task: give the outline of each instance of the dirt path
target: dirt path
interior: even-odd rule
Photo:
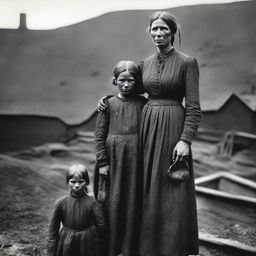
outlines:
[[[68,166],[75,162],[79,162],[89,166],[90,176],[92,175],[94,160],[94,147],[93,140],[90,134],[79,137],[65,145],[61,144],[50,144],[30,150],[10,154],[0,155],[0,247],[4,244],[5,248],[0,251],[0,256],[41,256],[45,255],[48,225],[53,203],[59,197],[68,192],[65,182],[65,173]],[[255,219],[255,212],[246,212],[243,221],[238,219],[240,215],[236,215],[235,210],[232,216],[226,214],[228,210],[222,212],[222,216],[218,216],[220,209],[224,209],[226,205],[218,205],[215,201],[213,204],[203,198],[198,198],[198,214],[200,231],[210,233],[220,237],[234,238],[235,240],[255,246],[254,235],[256,228],[252,221]],[[233,252],[222,251],[221,249],[211,248],[201,245],[200,248],[200,256],[236,256]],[[197,164],[197,166],[200,174],[205,166]],[[203,155],[207,158],[207,150]],[[213,148],[209,145],[208,152]],[[198,151],[195,156],[198,157]],[[239,210],[243,211],[243,207]]]

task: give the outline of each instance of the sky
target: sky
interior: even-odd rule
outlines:
[[[238,1],[222,0],[147,0],[0,0],[0,28],[6,28],[15,29],[19,27],[19,19],[20,13],[26,13],[27,19],[27,29],[52,29],[76,23],[113,11],[140,9],[162,9],[190,5],[236,2]],[[243,2],[247,0],[239,0]]]

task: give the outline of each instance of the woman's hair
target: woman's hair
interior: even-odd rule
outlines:
[[[164,21],[167,24],[171,31],[172,35],[171,44],[173,45],[175,39],[175,35],[178,30],[179,36],[179,44],[181,43],[180,30],[180,26],[175,16],[167,12],[163,11],[157,11],[153,13],[150,19],[149,26],[149,31],[150,31],[152,24],[155,20],[160,19]]]
[[[66,174],[66,182],[68,183],[70,179],[71,179],[75,176],[85,180],[87,186],[88,184],[89,186],[89,177],[87,169],[84,165],[80,164],[73,164],[68,170]]]

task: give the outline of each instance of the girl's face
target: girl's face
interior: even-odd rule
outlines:
[[[86,181],[77,176],[73,176],[70,180],[69,178],[68,186],[69,185],[70,190],[76,194],[78,194],[78,195],[82,193],[83,193],[84,190],[86,186]]]
[[[159,19],[158,19],[154,21],[151,26],[150,31],[151,36],[155,45],[160,48],[164,48],[164,47],[168,46],[171,41],[172,35],[171,31],[169,27],[163,20]]]
[[[116,80],[116,83],[118,88],[121,95],[121,96],[125,97],[133,93],[135,88],[135,83],[136,83],[135,79],[131,73],[127,70],[121,73],[120,73]]]

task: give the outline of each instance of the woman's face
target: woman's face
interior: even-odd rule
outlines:
[[[150,33],[152,37],[153,41],[156,46],[160,48],[164,48],[169,45],[171,41],[172,35],[171,31],[169,27],[163,20],[159,19],[156,19],[152,24],[150,29]]]

